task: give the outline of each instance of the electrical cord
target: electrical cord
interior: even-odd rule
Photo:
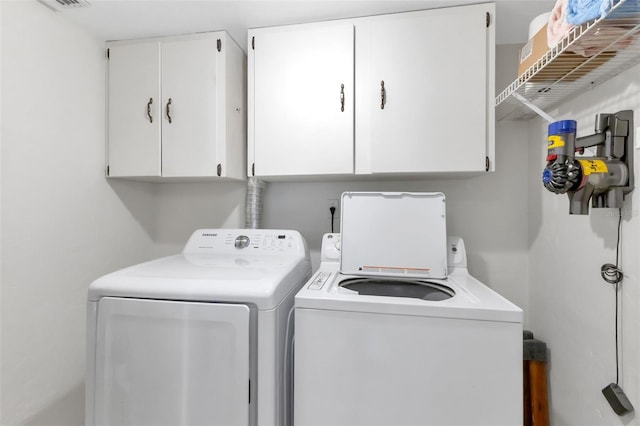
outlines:
[[[335,206],[331,206],[329,210],[330,210],[331,216],[331,233],[334,233],[334,221],[336,208]]]
[[[601,266],[601,275],[604,281],[615,286],[614,290],[615,300],[615,347],[616,369],[616,385],[619,385],[619,328],[618,324],[619,320],[619,292],[623,277],[623,273],[619,266],[619,260],[621,236],[622,214],[622,210],[620,209],[617,229],[616,256],[615,265],[608,263]]]
[[[620,283],[616,283],[615,286],[615,347],[616,369],[616,385],[619,385],[619,349],[618,322],[619,310],[618,295]]]

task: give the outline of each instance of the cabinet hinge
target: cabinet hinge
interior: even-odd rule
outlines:
[[[252,176],[255,176],[255,163],[252,163],[252,167],[251,170]]]
[[[252,39],[252,50],[255,50],[255,36],[253,36]]]
[[[490,169],[490,160],[488,156],[487,156],[485,160],[485,171],[487,171],[487,173]]]
[[[109,176],[110,174],[110,168],[107,164],[106,171],[106,175]]]
[[[486,27],[488,28],[490,26],[491,22],[491,17],[489,12],[486,12]]]
[[[108,48],[106,53],[107,59],[110,59],[110,49]]]
[[[217,51],[220,52],[222,48],[222,44],[221,39],[217,39]]]
[[[219,176],[219,178],[222,174],[222,165],[219,163],[217,166],[217,176]]]

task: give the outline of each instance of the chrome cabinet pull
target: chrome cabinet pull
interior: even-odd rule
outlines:
[[[150,98],[147,104],[147,115],[150,122],[151,123],[153,123],[153,118],[151,114],[151,106],[153,102],[153,98]]]
[[[167,103],[166,106],[166,112],[167,118],[169,123],[172,123],[172,118],[170,114],[170,106],[172,102],[172,100],[173,99],[169,98]]]
[[[344,84],[341,84],[340,98],[341,106],[341,112],[344,112],[345,99],[344,88]]]
[[[386,90],[384,84],[384,80],[382,80],[381,83],[381,109],[385,109],[384,108],[386,101]]]

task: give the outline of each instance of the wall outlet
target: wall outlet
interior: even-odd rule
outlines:
[[[328,219],[329,229],[332,232],[338,232],[339,228],[340,220],[340,199],[328,199],[326,209],[326,215]],[[332,216],[330,210],[331,206],[335,208],[335,212],[333,216],[333,230],[331,230],[331,224]]]

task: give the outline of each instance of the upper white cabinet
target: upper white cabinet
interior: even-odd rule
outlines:
[[[107,176],[112,177],[157,178],[187,178],[244,179],[246,175],[245,162],[245,55],[224,31],[195,35],[108,43],[108,145]]]
[[[250,33],[249,78],[249,102],[250,138],[249,151],[252,173],[258,176],[285,175],[353,174],[354,108],[354,28],[352,24],[295,26],[255,30]]]
[[[489,129],[493,128],[492,100],[493,86],[493,26],[487,27],[487,12],[493,17],[493,7],[488,5],[439,9],[373,18],[359,22],[357,26],[356,59],[357,98],[356,117],[356,173],[480,172],[486,169],[486,156],[493,160],[493,153],[489,151]]]
[[[476,173],[494,169],[494,148],[494,4],[475,5],[300,25],[249,30],[249,119],[248,162],[255,175],[265,177],[317,175],[403,175],[429,173]]]
[[[108,47],[108,147],[107,176],[160,176],[161,164],[161,147],[160,86],[160,43],[156,41],[128,45]]]

